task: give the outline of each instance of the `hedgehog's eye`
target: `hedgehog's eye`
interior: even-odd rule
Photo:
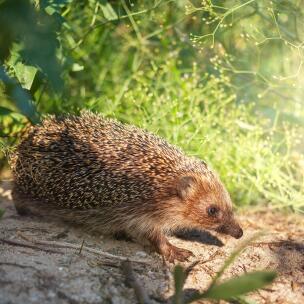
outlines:
[[[208,216],[212,217],[216,217],[217,216],[219,212],[219,208],[218,208],[215,206],[209,206],[207,209]]]

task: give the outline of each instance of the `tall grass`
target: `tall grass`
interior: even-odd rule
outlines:
[[[228,78],[224,76],[215,77],[207,74],[201,76],[194,63],[191,71],[183,72],[177,68],[177,63],[175,59],[171,59],[156,68],[151,66],[150,70],[143,71],[139,70],[133,74],[127,85],[121,85],[121,92],[115,99],[105,96],[85,102],[84,107],[118,119],[125,122],[135,124],[163,136],[172,143],[181,146],[188,154],[193,155],[205,160],[218,171],[237,205],[244,206],[252,204],[269,203],[275,207],[290,207],[299,212],[304,205],[303,174],[292,160],[293,145],[297,143],[298,133],[294,127],[287,126],[281,127],[275,125],[269,120],[257,113],[252,105],[237,103],[236,98]]]

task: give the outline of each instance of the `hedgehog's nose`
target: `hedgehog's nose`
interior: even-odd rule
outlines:
[[[238,239],[242,237],[243,235],[243,231],[239,224],[235,222],[231,224],[230,229],[231,229],[229,234],[235,238]]]
[[[243,235],[243,231],[240,227],[239,229],[234,236],[237,240],[238,239],[242,237]]]

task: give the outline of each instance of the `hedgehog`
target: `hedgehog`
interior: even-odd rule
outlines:
[[[186,229],[212,230],[238,238],[244,233],[233,214],[231,199],[228,192],[216,173],[203,160],[185,155],[182,150],[163,139],[145,130],[90,112],[83,112],[79,116],[67,115],[59,117],[51,116],[45,117],[41,124],[30,127],[11,156],[11,166],[14,178],[14,187],[13,192],[17,210],[22,214],[26,207],[21,202],[31,201],[43,213],[86,228],[94,232],[113,235],[123,233],[149,242],[157,252],[170,262],[187,260],[193,253],[188,250],[174,246],[167,240],[167,235],[177,230]]]

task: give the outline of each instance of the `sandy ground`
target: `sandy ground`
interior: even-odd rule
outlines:
[[[161,257],[141,245],[128,241],[89,235],[76,228],[64,224],[35,217],[17,215],[11,197],[11,182],[3,182],[0,186],[0,208],[7,210],[0,223],[0,238],[6,242],[0,241],[0,304],[18,303],[91,303],[137,303],[134,291],[127,283],[118,259],[114,258],[107,258],[80,248],[82,244],[87,247],[128,258],[145,262],[143,263],[134,262],[132,265],[135,276],[150,297],[152,303],[168,303],[173,292],[171,271],[173,266],[164,263]],[[273,284],[246,297],[260,303],[304,303],[304,217],[299,215],[288,215],[272,211],[248,212],[239,214],[245,233],[244,239],[248,238],[258,231],[264,230],[267,234],[248,246],[225,273],[225,278],[242,274],[249,271],[265,269],[277,270],[279,276]],[[230,254],[241,242],[221,235],[192,231],[185,235],[169,237],[173,244],[193,251],[195,255],[189,262],[184,263],[185,268],[195,261],[198,262],[188,277],[185,288],[189,291],[206,289],[212,278]],[[75,244],[78,248],[56,248],[50,245],[34,244],[32,240]],[[27,241],[25,237],[33,239]]]

